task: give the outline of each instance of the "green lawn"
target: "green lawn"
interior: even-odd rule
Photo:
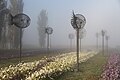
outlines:
[[[97,54],[97,55],[93,57],[87,61],[83,63],[80,63],[80,72],[75,72],[77,71],[71,72],[67,72],[62,75],[57,79],[55,80],[99,80],[100,75],[102,72],[103,67],[107,61],[107,56],[104,56],[100,54]]]

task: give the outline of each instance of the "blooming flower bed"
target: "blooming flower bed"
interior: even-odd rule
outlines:
[[[48,58],[37,61],[25,63],[20,63],[16,65],[10,65],[9,67],[1,68],[0,71],[0,80],[11,80],[9,79],[16,80],[20,79],[23,80],[21,79],[26,80],[40,80],[44,79],[48,77],[51,79],[54,77],[52,76],[56,76],[62,74],[64,72],[68,71],[73,70],[73,67],[76,63],[76,53],[74,52],[70,52],[72,53],[66,53],[61,55],[55,56],[57,57]],[[83,62],[85,61],[96,54],[96,52],[89,52],[85,53],[80,53],[80,61],[78,62]]]
[[[111,54],[106,65],[105,66],[103,71],[104,71],[101,76],[101,79],[99,80],[120,80],[120,54]]]

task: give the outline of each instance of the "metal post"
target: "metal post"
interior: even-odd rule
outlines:
[[[104,56],[104,35],[102,35],[102,50]]]
[[[71,24],[76,31],[77,32],[76,37],[77,41],[76,39],[77,44],[76,42],[76,46],[77,50],[76,48],[77,52],[76,51],[77,58],[77,71],[79,71],[79,30],[83,28],[86,22],[86,20],[84,16],[80,14],[76,14],[76,16],[73,11],[73,16],[71,20]]]
[[[48,33],[47,44],[47,52],[49,52],[49,35]]]
[[[51,36],[49,34],[49,47],[50,49],[52,45],[51,44]]]
[[[21,63],[21,59],[22,49],[22,28],[20,28],[20,61]]]
[[[20,47],[20,51],[19,58],[20,56],[20,61],[21,63],[21,58],[22,54],[21,56],[22,52],[22,28],[25,28],[29,26],[30,24],[30,20],[31,22],[30,18],[25,14],[22,13],[18,14],[17,15],[13,16],[10,14],[9,19],[10,17],[10,24],[13,25],[13,24],[20,29],[19,31],[20,35],[19,39],[20,37],[19,47],[20,45],[19,49]]]
[[[79,29],[77,29],[77,69],[79,72]]]
[[[96,33],[96,49],[98,52],[98,33]]]
[[[72,39],[70,39],[70,49],[72,52]]]
[[[106,53],[108,53],[108,40],[106,38]]]
[[[81,41],[82,39],[80,37],[80,53],[82,50],[81,44],[82,46]]]
[[[96,50],[98,50],[98,37],[96,37]]]
[[[109,44],[107,39],[107,54],[109,50]]]
[[[106,53],[108,53],[108,42],[109,36],[106,36]]]

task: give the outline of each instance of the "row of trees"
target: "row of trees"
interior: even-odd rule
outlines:
[[[9,25],[8,22],[9,22],[8,20],[8,16],[9,14],[4,12],[7,12],[3,10],[6,8],[7,8],[7,1],[5,0],[0,0],[0,12],[1,10],[0,15],[0,47],[6,49],[15,49],[19,48],[20,32],[19,28],[18,28],[13,25]],[[23,11],[23,7],[24,5],[23,0],[10,0],[10,3],[9,8],[8,6],[10,12],[13,16],[19,13],[22,13]]]
[[[7,49],[15,49],[19,48],[20,33],[20,29],[16,27],[13,25],[9,25],[8,22],[9,22],[8,19],[8,13],[5,13],[7,12],[3,10],[6,9],[8,5],[7,6],[7,1],[5,0],[0,0],[0,48]],[[41,11],[38,17],[38,23],[37,21],[38,25],[39,40],[40,46],[41,48],[45,48],[46,40],[46,34],[45,30],[48,25],[48,18],[46,10],[41,10]],[[23,0],[10,0],[10,4],[8,8],[10,12],[13,16],[15,15],[23,12],[23,9],[24,5]],[[24,33],[24,30],[23,31]]]

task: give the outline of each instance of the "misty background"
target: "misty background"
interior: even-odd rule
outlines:
[[[109,44],[112,48],[113,47],[119,46],[120,40],[119,33],[120,35],[120,1],[118,0],[23,0],[24,4],[24,8],[23,12],[29,16],[30,16],[31,20],[31,22],[30,26],[25,29],[24,32],[23,39],[23,43],[24,47],[28,47],[31,46],[35,47],[39,47],[39,40],[38,31],[37,29],[38,25],[37,23],[39,14],[42,9],[46,10],[48,15],[48,25],[53,28],[53,33],[51,36],[51,43],[53,48],[57,46],[58,47],[65,47],[69,46],[69,39],[68,37],[69,33],[74,33],[75,35],[75,31],[71,25],[70,21],[71,21],[72,14],[72,10],[74,10],[75,14],[78,13],[84,15],[86,19],[86,24],[84,28],[85,28],[87,32],[85,37],[82,40],[82,44],[85,45],[96,45],[96,37],[95,35],[97,32],[100,33],[102,29],[107,31],[107,33],[110,37]],[[99,37],[99,43],[101,46],[101,34]],[[74,46],[75,44],[75,38],[74,40]]]

